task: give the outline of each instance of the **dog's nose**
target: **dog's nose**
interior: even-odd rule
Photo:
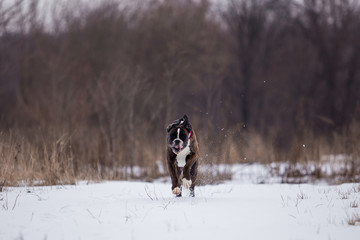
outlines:
[[[176,145],[180,144],[180,140],[176,140],[174,141],[175,145]]]

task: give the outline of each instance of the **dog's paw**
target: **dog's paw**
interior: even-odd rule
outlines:
[[[179,195],[181,193],[181,189],[179,187],[175,187],[172,191],[174,195]]]
[[[190,180],[188,180],[185,178],[182,179],[183,186],[187,189],[189,189],[192,183],[192,181]]]

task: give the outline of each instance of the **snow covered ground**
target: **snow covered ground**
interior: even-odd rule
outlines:
[[[209,185],[196,188],[196,197],[176,198],[172,196],[169,183],[157,182],[153,183],[139,182],[128,182],[80,183],[74,186],[26,187],[6,188],[0,195],[0,239],[160,239],[183,239],[187,237],[191,239],[314,239],[360,239],[360,220],[360,184],[346,184],[335,186],[320,185],[250,184],[234,180],[218,185]]]

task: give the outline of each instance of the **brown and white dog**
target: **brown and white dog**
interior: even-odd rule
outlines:
[[[179,197],[181,196],[181,185],[183,185],[186,189],[190,189],[190,196],[194,197],[195,195],[194,191],[196,182],[198,162],[199,150],[198,143],[196,137],[195,131],[193,130],[188,118],[185,114],[181,119],[177,119],[167,127],[167,163],[172,182],[172,193]]]

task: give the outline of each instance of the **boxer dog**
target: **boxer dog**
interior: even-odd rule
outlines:
[[[194,191],[196,182],[198,162],[199,150],[198,143],[196,137],[195,131],[193,130],[188,118],[185,114],[182,118],[176,120],[167,127],[167,162],[169,173],[171,177],[172,183],[172,193],[178,197],[182,196],[181,190],[182,191],[181,185],[190,190],[190,196],[194,198],[195,194]]]

